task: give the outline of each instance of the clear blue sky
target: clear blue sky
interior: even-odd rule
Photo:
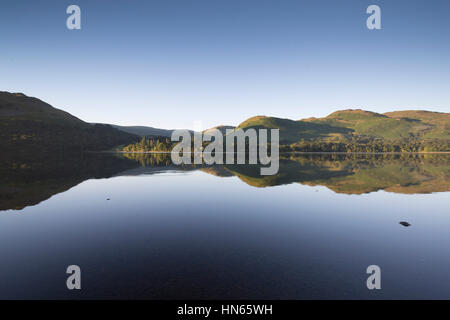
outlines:
[[[361,108],[378,112],[406,109],[425,109],[450,113],[450,1],[446,0],[291,0],[150,0],[142,1],[70,0],[40,1],[2,0],[0,6],[0,90],[19,92],[38,97],[87,121],[172,128],[192,128],[194,123],[200,121],[205,128],[220,124],[236,125],[250,116],[267,115],[297,119],[313,116],[324,116],[341,108]],[[366,8],[372,4],[380,5],[382,12],[382,30],[367,30],[366,25]],[[80,5],[82,13],[82,30],[66,29],[66,7],[71,4]]]

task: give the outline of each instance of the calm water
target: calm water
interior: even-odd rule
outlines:
[[[76,157],[55,157],[1,159],[0,195],[0,298],[83,298],[232,299],[395,298],[450,298],[450,155],[409,156],[387,155],[289,155],[281,162],[279,175],[261,178],[256,166],[174,167],[166,155],[127,155],[123,157],[93,154]],[[73,264],[80,265],[82,272],[82,288],[79,292],[66,290],[66,267]],[[373,264],[381,266],[381,290],[369,291],[366,287],[366,267]],[[401,221],[410,223],[408,227],[402,226]]]

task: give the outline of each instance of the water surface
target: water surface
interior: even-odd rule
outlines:
[[[174,166],[167,155],[128,154],[124,156],[87,154],[74,157],[49,156],[1,159],[0,210],[0,298],[140,298],[163,299],[264,299],[361,298],[365,299],[394,298],[450,298],[450,211],[450,156],[441,155],[283,155],[279,175],[260,177],[258,166]],[[80,265],[82,272],[82,290],[67,291],[65,269],[72,264]],[[382,289],[369,291],[366,286],[366,267],[373,264],[380,266],[382,273]]]

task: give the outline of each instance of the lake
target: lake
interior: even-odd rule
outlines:
[[[292,154],[282,155],[279,174],[272,176],[260,176],[257,165],[174,166],[166,154],[85,154],[73,156],[50,155],[2,157],[0,169],[0,299],[103,298],[200,299],[450,299],[450,156],[445,154],[409,155],[387,154]],[[66,269],[70,264],[81,267],[81,290],[68,290]],[[371,264],[381,268],[381,290],[368,290],[366,269]]]

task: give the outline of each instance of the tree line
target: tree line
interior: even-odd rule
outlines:
[[[434,139],[421,140],[415,139],[404,139],[390,140],[374,139],[339,141],[311,140],[303,139],[295,143],[288,145],[280,145],[280,152],[368,152],[372,153],[393,152],[450,152],[450,140]],[[167,137],[152,136],[142,138],[139,142],[125,146],[120,150],[124,152],[170,152],[178,142],[173,142]],[[208,143],[204,143],[204,146]]]
[[[128,152],[170,152],[177,142],[172,142],[169,137],[153,136],[151,137],[143,137],[138,143],[130,144],[122,148],[121,151]]]
[[[281,146],[279,151],[290,152],[288,151],[307,152],[445,152],[450,151],[450,141],[440,140],[441,139],[419,140],[412,139],[390,140],[372,139],[374,140],[360,141],[350,141],[346,142],[334,141],[308,140],[302,140],[296,143],[286,146]]]

